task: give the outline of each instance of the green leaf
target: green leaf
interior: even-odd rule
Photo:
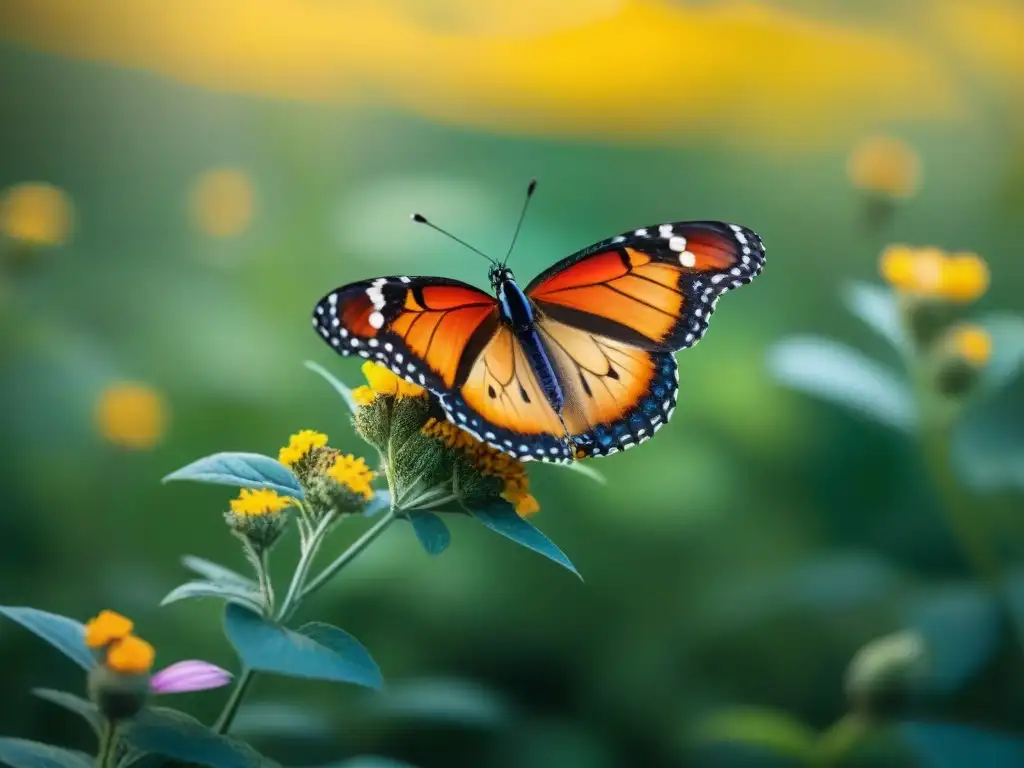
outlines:
[[[145,752],[158,754],[186,763],[194,763],[212,768],[252,768],[260,766],[266,768],[275,764],[244,743],[218,734],[187,714],[168,708],[155,707],[145,709],[131,721],[124,736],[130,745]]]
[[[485,508],[468,510],[473,517],[490,529],[533,551],[538,553],[564,567],[582,579],[579,573],[571,562],[557,546],[532,524],[518,515],[512,505],[506,502],[497,502]]]
[[[0,762],[13,768],[91,768],[93,761],[85,754],[38,742],[14,738],[0,737]]]
[[[352,390],[321,366],[314,362],[310,361],[305,361],[305,367],[323,377],[335,390],[343,399],[352,413],[355,413],[358,407],[352,394]]]
[[[411,524],[416,536],[424,550],[430,555],[435,556],[440,554],[450,545],[451,535],[447,526],[439,516],[431,512],[422,510],[413,510],[406,513],[406,518]]]
[[[366,709],[370,714],[379,717],[462,727],[499,728],[508,723],[515,715],[513,708],[497,691],[471,680],[455,678],[428,678],[405,681],[389,686],[387,690],[367,703]]]
[[[193,581],[180,585],[163,598],[160,605],[165,606],[185,599],[206,598],[215,598],[242,605],[260,613],[264,610],[263,599],[258,591],[248,587],[216,583],[208,581]]]
[[[188,569],[210,581],[220,584],[237,586],[258,590],[257,582],[219,564],[196,556],[186,555],[181,560],[182,564]]]
[[[700,720],[690,729],[690,737],[696,744],[728,744],[755,748],[802,762],[809,762],[814,758],[816,738],[815,732],[803,723],[784,713],[766,709],[744,707],[719,711]]]
[[[55,647],[84,669],[90,669],[94,664],[93,654],[84,643],[84,625],[69,618],[27,607],[10,607],[0,606],[0,613],[15,621]]]
[[[316,625],[312,635],[287,629],[235,604],[228,604],[225,613],[225,632],[244,665],[254,670],[302,678],[351,683],[379,689],[383,682],[379,669],[367,652],[356,640],[339,629],[325,625]]]
[[[321,622],[310,622],[299,628],[297,632],[333,652],[355,666],[359,667],[368,687],[383,688],[383,677],[380,669],[368,651],[361,643],[348,633],[332,625]]]
[[[911,345],[905,330],[902,316],[894,291],[872,284],[856,282],[848,285],[843,294],[843,298],[850,311],[874,330],[902,354],[907,355],[911,352]]]
[[[979,323],[987,330],[992,339],[992,355],[981,375],[981,386],[984,391],[990,393],[997,391],[1013,380],[1024,366],[1024,317],[1011,314],[995,314],[981,319]]]
[[[103,727],[103,718],[94,703],[71,693],[57,690],[42,688],[33,688],[31,693],[39,698],[52,703],[78,715],[87,721],[94,731],[99,734]]]
[[[389,758],[376,756],[360,756],[327,766],[323,768],[415,768],[411,764]]]
[[[269,489],[284,495],[302,499],[304,495],[296,477],[289,469],[275,459],[260,454],[233,452],[221,452],[198,460],[164,477],[162,481],[185,480],[253,489]]]
[[[573,471],[591,479],[601,485],[607,485],[607,478],[599,471],[589,464],[586,464],[581,461],[573,461],[572,463],[566,464],[553,464],[553,466]]]
[[[769,368],[777,379],[792,388],[859,412],[886,425],[907,433],[914,431],[917,420],[914,398],[907,384],[895,373],[873,360],[850,348],[831,340],[814,337],[795,337],[777,344],[769,355]]]

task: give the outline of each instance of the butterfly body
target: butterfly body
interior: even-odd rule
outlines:
[[[314,309],[313,324],[322,337],[342,355],[356,355],[382,364],[402,377],[431,391],[451,422],[498,449],[524,460],[567,462],[583,456],[607,456],[647,440],[671,418],[678,394],[678,370],[674,354],[701,339],[720,295],[753,279],[764,265],[764,249],[758,236],[749,229],[719,222],[682,222],[639,229],[610,238],[564,259],[521,288],[508,268],[497,264],[489,274],[493,296],[460,281],[433,277],[392,276],[349,284],[326,295]]]

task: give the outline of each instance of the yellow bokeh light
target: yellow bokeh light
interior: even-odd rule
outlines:
[[[162,396],[148,385],[134,382],[121,382],[108,387],[101,394],[96,405],[96,420],[100,434],[110,442],[129,449],[144,450],[153,448],[164,435],[168,420],[168,408]]]
[[[254,212],[254,193],[249,177],[245,172],[237,169],[215,169],[203,173],[195,180],[190,199],[190,210],[193,221],[199,230],[212,237],[225,238],[236,236],[245,231],[251,223]]]
[[[10,239],[26,245],[39,246],[52,246],[64,244],[69,237],[72,224],[71,204],[66,194],[56,186],[41,182],[26,182],[14,186],[4,191],[0,197],[0,234]]]
[[[847,171],[852,184],[863,191],[892,198],[910,198],[915,194],[920,183],[921,170],[919,157],[915,150],[905,142],[897,138],[879,135],[866,138],[855,147],[848,158]]]

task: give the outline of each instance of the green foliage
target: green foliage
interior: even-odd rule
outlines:
[[[212,598],[234,603],[258,612],[262,612],[264,608],[264,603],[258,589],[234,584],[217,583],[210,581],[191,581],[177,587],[163,598],[160,605],[164,606],[187,599]]]
[[[91,728],[98,734],[103,730],[103,719],[94,703],[70,693],[51,689],[38,688],[31,690],[34,696],[54,704],[78,715],[89,723]]]
[[[84,669],[89,669],[94,663],[93,654],[84,643],[84,627],[81,623],[65,617],[32,608],[0,606],[0,613],[15,621],[56,648]]]
[[[221,565],[205,559],[187,554],[181,560],[182,564],[188,569],[210,581],[225,586],[231,586],[250,589],[257,589],[258,585],[255,581]]]
[[[88,755],[33,741],[14,738],[0,737],[0,762],[14,768],[91,768],[92,762]]]
[[[912,433],[917,424],[914,398],[908,386],[898,375],[862,354],[842,344],[818,337],[795,337],[779,343],[773,349],[768,363],[774,375],[790,387],[857,411],[885,425],[905,433]]]
[[[572,563],[558,547],[532,524],[517,514],[513,506],[506,502],[495,502],[486,507],[470,509],[470,514],[486,527],[566,568],[582,580],[581,576]]]
[[[153,707],[145,710],[132,720],[126,729],[125,737],[132,746],[147,753],[153,753],[187,763],[193,763],[211,768],[270,768],[276,764],[261,755],[243,742],[219,735],[190,716],[176,710],[160,707]]]
[[[326,369],[313,361],[304,361],[305,367],[323,377],[342,398],[349,409],[354,415],[357,412],[358,408],[352,394],[352,390]]]
[[[903,318],[895,295],[892,290],[868,283],[854,282],[846,287],[843,297],[851,313],[875,331],[895,349],[905,356],[909,356],[913,352],[911,340],[907,336]]]
[[[817,735],[808,726],[789,715],[773,710],[744,707],[715,712],[693,724],[689,731],[689,740],[697,747],[717,746],[742,747],[744,754],[755,754],[761,752],[771,756],[789,760],[792,765],[810,766],[815,755]]]
[[[409,521],[418,540],[423,548],[429,555],[436,556],[445,551],[451,543],[451,534],[447,526],[439,516],[431,512],[423,510],[411,510],[405,517]]]
[[[384,682],[379,669],[363,646],[340,629],[319,624],[308,625],[296,631],[290,630],[236,604],[226,606],[224,623],[226,634],[245,666],[253,670],[303,678],[352,683],[373,688],[380,688]]]
[[[302,499],[304,494],[295,475],[286,467],[275,459],[255,453],[222,452],[199,459],[164,477],[164,481],[185,480],[253,489],[268,489],[284,495]]]

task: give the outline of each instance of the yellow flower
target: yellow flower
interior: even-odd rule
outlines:
[[[902,292],[929,298],[937,298],[955,302],[968,302],[977,299],[987,290],[989,282],[989,272],[985,261],[973,253],[958,253],[950,255],[937,248],[931,247],[920,248],[903,245],[891,245],[883,251],[880,261],[880,271],[885,280]]]
[[[155,651],[152,645],[133,635],[129,635],[111,644],[106,656],[106,667],[118,673],[135,675],[148,673],[151,669],[155,658]]]
[[[327,444],[328,439],[327,435],[311,430],[303,430],[290,437],[288,446],[281,448],[279,452],[279,461],[283,464],[292,468],[315,449],[322,448]]]
[[[371,404],[377,395],[371,387],[364,385],[351,390],[353,399],[358,406],[367,406]]]
[[[953,301],[968,302],[976,300],[987,291],[990,279],[989,271],[986,262],[974,253],[957,253],[951,255],[947,260],[943,271],[942,292],[945,297]]]
[[[963,324],[954,327],[949,333],[949,343],[952,350],[959,356],[973,366],[978,367],[984,366],[991,358],[993,343],[990,334],[981,326],[969,324]]]
[[[281,496],[272,490],[266,489],[251,490],[242,488],[238,498],[231,500],[230,505],[231,512],[236,515],[256,517],[261,516],[277,515],[294,503],[294,499],[286,496]]]
[[[71,226],[71,206],[65,193],[55,186],[40,182],[21,183],[7,190],[0,199],[0,233],[13,240],[36,246],[50,246],[63,244],[68,238]]]
[[[478,440],[468,433],[448,422],[431,418],[423,428],[424,434],[439,439],[447,448],[460,451],[465,458],[483,475],[499,479],[503,483],[502,497],[514,505],[518,514],[525,517],[540,511],[538,501],[529,493],[529,480],[524,463]]]
[[[163,398],[153,389],[145,384],[129,382],[122,382],[109,387],[102,392],[96,406],[96,419],[100,433],[110,442],[128,448],[141,450],[154,448],[164,434],[167,422],[167,410]]]
[[[408,382],[396,375],[388,369],[371,361],[366,361],[361,369],[368,382],[370,391],[376,395],[392,395],[398,397],[418,397],[426,394],[426,390],[418,385]],[[368,394],[364,391],[360,393],[357,399],[358,404],[360,398],[365,400]]]
[[[847,170],[851,183],[865,192],[903,199],[913,197],[920,183],[920,162],[918,154],[907,144],[899,139],[886,136],[874,136],[866,139],[856,146],[848,159]]]
[[[339,455],[332,466],[327,470],[327,475],[336,482],[368,501],[372,498],[374,492],[371,485],[376,473],[368,467],[363,458],[356,458],[352,454],[347,455]]]
[[[132,621],[113,611],[105,610],[85,624],[85,642],[88,647],[94,649],[101,648],[116,640],[120,640],[128,636],[132,632],[134,625]]]
[[[209,170],[198,177],[192,191],[190,205],[193,218],[199,229],[211,237],[225,238],[235,236],[244,231],[251,221],[254,207],[252,185],[244,171],[233,169]]]

